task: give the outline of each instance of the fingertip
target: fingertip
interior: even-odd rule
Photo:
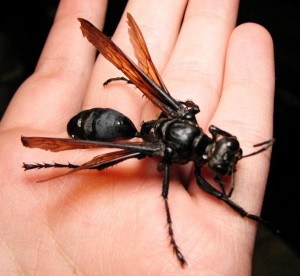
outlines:
[[[228,44],[225,65],[224,77],[222,93],[218,108],[213,120],[217,124],[228,126],[228,131],[233,133],[250,144],[254,144],[272,137],[272,130],[275,81],[273,43],[270,33],[262,26],[255,23],[246,23],[238,26],[232,33]]]
[[[248,81],[253,83],[255,81],[258,86],[268,84],[274,83],[274,60],[273,41],[271,36],[267,29],[260,25],[255,23],[244,23],[235,28],[232,34],[229,42],[226,60],[226,72],[229,77],[225,78],[225,81],[230,82]]]
[[[273,44],[271,35],[267,29],[263,26],[257,23],[251,22],[246,22],[248,23],[243,23],[237,26],[233,32],[232,35],[238,34],[242,34],[244,33],[249,37],[253,36],[257,39],[263,38],[263,40],[268,42],[269,43]]]

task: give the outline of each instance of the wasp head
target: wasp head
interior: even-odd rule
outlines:
[[[216,176],[219,177],[225,176],[235,171],[235,166],[238,160],[242,159],[242,150],[238,141],[235,137],[224,136],[218,140],[212,145],[208,154],[208,165]]]

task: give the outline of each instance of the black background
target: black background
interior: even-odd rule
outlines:
[[[254,0],[241,0],[240,5],[238,24],[246,22],[255,22],[264,26],[272,35],[275,47],[276,79],[276,85],[274,123],[274,136],[276,140],[273,150],[272,162],[262,215],[280,228],[282,233],[276,237],[267,229],[260,227],[255,249],[253,275],[300,275],[300,264],[298,255],[300,254],[300,226],[299,169],[300,147],[299,120],[300,96],[298,87],[300,56],[300,27],[299,18],[300,12],[296,1]],[[59,1],[55,0],[31,1],[2,1],[0,6],[0,119],[11,98],[18,87],[33,71],[49,31]],[[110,0],[104,31],[107,35],[111,36],[126,4],[126,0]],[[231,256],[224,256],[225,259]]]

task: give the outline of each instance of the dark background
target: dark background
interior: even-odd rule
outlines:
[[[290,1],[262,0],[241,0],[238,24],[245,22],[256,22],[267,28],[273,37],[275,48],[276,76],[275,115],[274,135],[276,142],[273,149],[272,163],[262,215],[281,229],[281,233],[278,237],[260,225],[255,249],[253,271],[253,275],[300,275],[300,264],[299,260],[300,248],[300,225],[299,214],[300,208],[299,187],[300,183],[298,173],[300,151],[299,122],[300,95],[298,89],[299,70],[300,64],[300,9],[296,7],[297,2]],[[59,0],[27,1],[8,1],[2,0],[0,6],[0,118],[1,118],[12,96],[21,83],[33,72],[51,25]],[[104,33],[111,36],[126,4],[126,0],[110,0]],[[225,259],[231,256],[224,256]]]

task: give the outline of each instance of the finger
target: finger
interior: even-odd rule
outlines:
[[[141,29],[153,60],[159,71],[163,68],[174,45],[186,4],[186,0],[174,1],[161,1],[131,0],[128,4],[120,23],[112,39],[122,50],[122,51],[136,62],[133,52],[133,48],[129,40],[126,12],[130,12]],[[143,104],[147,102],[138,89],[123,83],[113,83],[102,90],[102,83],[109,78],[122,76],[121,72],[115,68],[106,60],[100,55],[92,75],[90,85],[84,102],[83,109],[99,106],[111,107],[123,112],[135,121],[135,123],[140,124],[139,115],[143,108]],[[159,7],[159,11],[157,13],[157,7]]]
[[[274,63],[272,39],[267,31],[263,27],[251,23],[242,25],[235,29],[231,37],[228,49],[226,60],[223,91],[218,108],[213,118],[213,124],[237,136],[243,149],[243,153],[246,154],[254,151],[252,145],[272,138],[272,131],[274,92]],[[236,179],[237,187],[233,196],[233,200],[238,196],[239,202],[243,202],[243,207],[254,212],[258,212],[260,208],[263,197],[268,171],[270,150],[240,161],[237,167]]]
[[[66,122],[81,106],[81,103],[94,61],[95,55],[95,50],[89,45],[85,41],[82,37],[77,16],[86,17],[92,14],[94,21],[98,26],[102,26],[104,21],[106,1],[102,0],[77,1],[63,0],[59,5],[55,20],[48,37],[44,48],[34,74],[22,85],[12,101],[3,119],[2,128],[12,128],[34,122],[34,127],[38,129],[43,129],[46,125],[51,126],[51,129],[60,131],[65,128]]]
[[[212,115],[218,101],[222,85],[223,71],[225,57],[228,40],[232,31],[235,27],[239,1],[235,0],[227,1],[193,0],[189,2],[183,23],[177,43],[170,61],[164,73],[164,77],[170,84],[170,91],[172,91],[174,97],[182,100],[191,99],[200,107],[201,112],[199,118],[199,122],[201,126],[208,122]]]

